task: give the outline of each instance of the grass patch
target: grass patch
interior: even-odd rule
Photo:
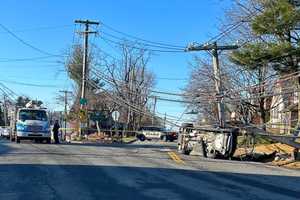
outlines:
[[[130,136],[132,137],[126,137],[122,138],[122,142],[127,143],[132,142],[136,140],[136,137],[134,136]]]

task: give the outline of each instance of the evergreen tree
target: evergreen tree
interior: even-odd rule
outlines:
[[[268,111],[265,107],[266,98],[262,95],[265,91],[264,83],[267,77],[266,73],[267,69],[271,67],[281,76],[298,71],[299,67],[298,64],[300,60],[300,48],[299,43],[298,28],[300,20],[300,11],[288,0],[261,0],[259,1],[261,12],[252,19],[251,24],[251,28],[253,32],[258,38],[255,42],[248,44],[232,53],[230,57],[231,61],[247,70],[252,71],[257,74],[259,87],[259,91],[254,91],[259,93],[260,97],[258,103],[259,112],[263,123],[268,122],[267,115]]]
[[[231,56],[231,60],[237,64],[245,67],[249,69],[256,70],[263,66],[270,66],[281,75],[297,71],[300,58],[299,38],[297,29],[300,21],[300,11],[288,0],[262,0],[260,5],[264,10],[252,20],[251,26],[254,33],[261,38],[261,39],[251,44],[246,45],[242,48],[234,52]]]

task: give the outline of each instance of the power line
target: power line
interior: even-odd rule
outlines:
[[[132,48],[135,49],[142,50],[146,50],[152,52],[170,53],[185,53],[185,51],[183,50],[166,50],[156,49],[146,48],[138,47],[134,45],[131,44],[127,44],[124,42],[115,41],[111,39],[109,39],[103,36],[100,36],[101,39],[106,40],[106,41],[117,45],[121,47],[123,46],[127,46]]]
[[[175,81],[186,81],[190,79],[186,78],[173,78],[161,77],[157,77],[155,78],[160,80]]]
[[[74,25],[58,25],[56,26],[49,26],[35,27],[31,28],[19,29],[14,29],[10,31],[13,31],[15,33],[30,32],[32,31],[33,32],[46,30],[50,30],[63,29],[72,27]],[[0,32],[0,34],[4,34],[8,32],[6,31],[2,32]]]
[[[7,27],[0,23],[0,27],[8,33],[13,37],[26,46],[27,46],[36,51],[45,55],[51,56],[55,56],[60,57],[60,55],[55,55],[51,53],[48,52],[36,47],[25,41],[13,32],[8,29]]]
[[[163,120],[163,118],[158,116],[156,116],[151,113],[146,112],[140,108],[134,105],[133,105],[129,102],[117,96],[113,96],[109,91],[103,88],[101,88],[96,84],[93,82],[89,80],[87,80],[87,83],[91,86],[97,89],[101,89],[104,93],[105,96],[109,98],[116,104],[120,106],[129,106],[132,110],[134,112],[139,114],[143,114],[150,117],[155,116],[157,118],[161,118],[159,119]],[[172,125],[177,126],[179,127],[180,126],[168,120],[165,121]],[[75,74],[72,75],[74,75],[76,76]],[[78,77],[78,74],[77,76]]]
[[[141,108],[137,107],[136,106],[131,104],[127,101],[119,97],[114,97],[120,100],[118,101],[122,101],[126,103],[125,104],[128,106],[129,104],[129,106],[134,108],[138,110]],[[91,82],[89,83],[95,86],[95,83]],[[108,91],[103,88],[100,88],[103,90],[107,92]],[[111,82],[106,79],[103,80],[108,81],[111,85]],[[145,115],[145,113],[143,110],[142,113],[144,113]],[[108,94],[110,95],[109,91]],[[150,115],[153,116],[155,115]],[[138,111],[140,112],[142,111]],[[147,114],[149,114],[148,112]],[[95,68],[94,69],[95,71]]]
[[[55,85],[50,85],[36,84],[24,82],[13,81],[9,80],[4,80],[0,79],[1,82],[4,82],[14,84],[25,86],[35,87],[48,88],[58,88],[61,86]]]
[[[14,96],[20,96],[20,95],[16,93],[5,85],[6,84],[0,83],[5,90],[9,92],[7,93],[9,93]]]
[[[129,34],[123,32],[115,29],[108,25],[103,23],[102,21],[101,24],[102,25],[107,28],[115,32],[125,36],[128,37],[138,40],[152,44],[160,45],[163,46],[168,47],[172,47],[184,49],[185,48],[184,46],[176,45],[169,44],[160,42],[155,42],[148,40],[143,39]]]
[[[241,26],[243,22],[241,21],[237,23],[230,26],[220,33],[208,40],[206,43],[210,43],[214,41],[218,41],[222,39],[225,36],[231,32],[235,30],[240,26]]]
[[[51,58],[55,57],[59,57],[56,55],[51,55],[47,56],[38,57],[24,58],[0,58],[0,61],[1,63],[6,62],[18,62],[29,61],[42,60]],[[66,55],[60,55],[62,57]]]
[[[183,51],[184,49],[185,48],[171,47],[167,47],[159,45],[144,43],[139,41],[135,41],[129,40],[125,38],[121,38],[117,36],[113,35],[109,33],[107,33],[103,31],[101,31],[101,33],[112,38],[122,41],[128,41],[132,43],[136,43],[143,46],[147,46],[156,48],[165,49],[174,50],[178,50]]]
[[[165,94],[165,95],[178,96],[190,96],[185,94],[180,93],[176,93],[168,92],[161,91],[151,90],[152,93]]]

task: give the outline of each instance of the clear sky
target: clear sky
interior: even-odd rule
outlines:
[[[193,41],[201,43],[218,33],[218,26],[224,14],[224,9],[230,5],[230,0],[126,0],[121,1],[101,0],[70,1],[56,0],[29,0],[25,1],[12,0],[1,2],[0,23],[8,28],[25,41],[45,51],[55,54],[63,54],[73,42],[74,19],[88,19],[101,21],[117,30],[152,41],[161,41],[167,43],[184,46]],[[65,89],[71,89],[71,83],[64,71],[64,66],[58,63],[59,58],[50,58],[31,61],[17,61],[13,59],[41,57],[45,55],[28,47],[0,29],[0,81],[19,94],[23,94],[45,101],[53,110],[62,108],[55,104],[55,100],[58,90]],[[186,80],[167,80],[163,78],[176,79],[188,79],[190,71],[188,64],[192,59],[193,53],[160,53],[153,56],[148,68],[157,76],[156,88],[163,91],[178,92],[185,87]],[[184,108],[181,104],[158,101],[158,112],[178,116],[183,112]],[[94,42],[106,51],[118,57],[117,52],[98,38],[91,38]],[[14,82],[45,85],[50,87],[41,87],[25,86]],[[57,27],[49,29],[40,27]]]

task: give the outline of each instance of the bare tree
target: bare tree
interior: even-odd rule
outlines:
[[[103,76],[102,79],[109,83],[106,85],[106,89],[109,90],[112,96],[120,100],[116,100],[117,108],[121,114],[120,120],[128,125],[128,129],[137,129],[147,118],[145,114],[146,113],[150,114],[149,109],[148,103],[151,89],[154,85],[154,75],[147,69],[147,65],[150,58],[150,53],[141,47],[137,47],[130,44],[124,44],[121,48],[121,60],[111,59],[104,54],[100,60],[100,65],[105,67],[105,70],[97,71]]]

